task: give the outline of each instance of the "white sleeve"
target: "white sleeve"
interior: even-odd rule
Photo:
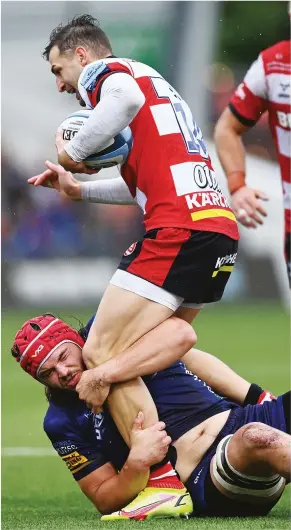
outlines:
[[[118,178],[100,180],[83,182],[82,181],[81,186],[82,200],[86,200],[92,202],[107,204],[132,205],[137,205],[135,200],[130,193],[128,188],[122,177],[116,177]]]
[[[110,140],[123,129],[130,124],[145,102],[145,97],[134,78],[130,75],[122,72],[117,72],[109,76],[104,80],[101,91],[100,101],[92,111],[90,117],[73,139],[64,146],[65,152],[76,162],[80,162],[90,155],[98,152],[105,148]]]
[[[267,99],[267,86],[263,60],[261,53],[257,59],[253,62],[245,76],[244,81],[245,84],[254,95],[263,99]]]

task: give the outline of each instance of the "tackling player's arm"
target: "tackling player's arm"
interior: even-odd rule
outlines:
[[[145,101],[145,97],[134,78],[133,78],[129,69],[122,71],[110,70],[108,65],[100,60],[100,69],[96,72],[95,77],[96,83],[93,91],[88,89],[92,88],[92,79],[94,82],[94,71],[90,77],[90,88],[86,82],[87,77],[90,72],[90,68],[94,69],[94,63],[88,66],[86,71],[81,74],[79,82],[79,88],[80,94],[88,97],[88,90],[90,93],[90,105],[93,110],[89,118],[84,125],[71,141],[67,143],[58,155],[58,161],[64,168],[73,172],[78,172],[76,164],[81,162],[90,155],[105,148],[109,141],[124,128],[129,125],[142,107]]]
[[[196,341],[196,336],[194,330],[188,323],[177,317],[172,316],[157,327],[147,333],[137,341],[134,345],[96,367],[91,368],[83,373],[79,382],[76,387],[79,397],[87,402],[86,391],[88,386],[94,385],[94,399],[90,403],[94,411],[98,412],[108,396],[111,384],[115,383],[128,381],[140,376],[151,374],[164,369],[181,358],[184,352],[192,346]]]
[[[264,403],[262,401],[274,399],[271,393],[263,390],[258,384],[250,383],[236,373],[227,365],[219,359],[209,353],[193,348],[181,359],[187,368],[201,379],[217,393],[243,406],[250,404]]]
[[[192,328],[184,321],[176,317],[172,317],[151,332],[151,348],[147,344],[147,334],[138,341],[135,346],[140,346],[139,354],[132,356],[130,349],[112,358],[93,370],[100,385],[101,389],[114,383],[123,382],[137,377],[152,374],[164,368],[163,363],[163,356],[166,351],[172,363],[180,358],[178,354],[185,346],[185,340],[187,340],[187,331]],[[253,404],[260,402],[268,395],[260,386],[250,383],[236,373],[221,360],[210,354],[192,347],[181,359],[189,370],[196,375],[219,394],[242,405]],[[84,329],[87,336],[95,316],[93,315]]]
[[[232,205],[235,213],[239,221],[244,225],[248,227],[256,228],[258,224],[262,224],[262,216],[266,216],[266,212],[262,207],[260,199],[267,200],[267,196],[261,191],[248,187],[245,179],[246,175],[245,162],[245,149],[242,140],[242,135],[259,120],[262,114],[266,111],[267,105],[267,91],[263,64],[261,56],[252,64],[246,75],[243,83],[241,83],[232,97],[228,107],[224,110],[217,123],[215,130],[214,137],[219,158],[226,175],[228,182],[229,191],[232,196]]]
[[[143,429],[143,414],[139,413],[133,425],[130,438],[131,448],[127,460],[118,474],[115,469],[102,451],[102,440],[88,439],[89,424],[84,431],[80,425],[72,425],[71,420],[62,416],[59,418],[51,417],[45,419],[44,428],[55,449],[66,464],[82,491],[102,514],[110,513],[120,509],[126,505],[138,495],[146,486],[149,476],[150,467],[163,459],[167,453],[171,439],[164,430],[165,426],[164,422],[159,422],[146,429]],[[71,436],[66,440],[66,423],[70,422],[69,431]]]
[[[149,476],[149,469],[137,469],[129,460],[125,464],[119,474],[116,472],[112,464],[108,463],[97,470],[89,474],[78,481],[78,484],[82,491],[90,500],[101,514],[106,514],[121,509],[134,499],[145,487]]]

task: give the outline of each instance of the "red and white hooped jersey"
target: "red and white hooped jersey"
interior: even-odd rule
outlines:
[[[239,236],[236,219],[216,179],[200,128],[194,121],[189,107],[171,85],[156,71],[147,65],[127,59],[107,58],[87,65],[80,76],[78,87],[81,96],[88,108],[94,108],[100,100],[102,84],[107,77],[118,72],[126,73],[134,77],[145,97],[145,103],[130,124],[133,135],[133,146],[129,156],[121,168],[121,174],[131,192],[144,212],[144,222],[146,230],[165,227],[173,227],[222,233],[238,240]]]
[[[291,232],[291,170],[290,166],[291,146],[291,74],[290,41],[283,41],[263,51],[249,69],[243,81],[239,86],[230,101],[229,107],[235,116],[244,124],[248,126],[254,125],[266,110],[269,115],[269,126],[275,143],[281,174],[284,197],[285,223],[286,232]]]

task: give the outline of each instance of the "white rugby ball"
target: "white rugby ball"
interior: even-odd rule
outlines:
[[[98,169],[111,167],[125,162],[132,148],[133,138],[129,125],[113,138],[111,139],[103,150],[88,157],[84,161],[87,166],[93,169]],[[78,132],[90,116],[92,110],[84,109],[73,113],[62,122],[60,126],[63,131],[63,139],[66,141],[70,141]]]

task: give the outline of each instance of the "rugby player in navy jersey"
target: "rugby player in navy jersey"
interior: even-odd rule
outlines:
[[[143,378],[156,405],[161,422],[142,430],[142,415],[137,418],[128,437],[129,450],[119,433],[105,405],[103,412],[94,415],[74,390],[85,367],[82,358],[82,350],[93,319],[88,322],[87,326],[78,332],[59,319],[49,314],[33,318],[25,323],[15,336],[12,353],[24,370],[45,385],[49,406],[44,422],[44,428],[55,449],[67,465],[81,489],[101,513],[107,514],[102,519],[143,519],[151,517],[188,515],[193,509],[193,515],[212,516],[239,516],[266,515],[278,501],[290,477],[291,458],[290,415],[290,392],[275,398],[254,384],[249,384],[218,359],[198,350],[192,350],[183,358],[196,374],[191,373],[182,361],[176,362],[166,369]],[[155,470],[151,467],[151,476],[148,482],[150,466],[163,459],[170,441],[164,429],[165,425],[172,442],[168,455],[188,490],[181,489],[180,495],[173,494],[170,477],[166,476],[155,483]],[[128,361],[129,377],[133,377],[127,352],[120,354],[121,368]],[[116,364],[115,381],[124,380],[123,367],[120,373]],[[111,392],[118,391],[119,385],[113,385]],[[178,337],[173,336],[174,347]],[[213,384],[215,392],[210,388],[209,383]],[[219,393],[233,400],[222,397]],[[162,488],[163,479],[166,487]]]

